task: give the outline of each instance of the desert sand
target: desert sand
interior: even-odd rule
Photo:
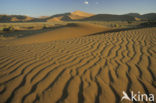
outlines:
[[[14,40],[5,41],[1,41],[0,54],[0,103],[117,103],[121,102],[122,92],[126,91],[129,95],[132,90],[136,93],[139,91],[142,93],[153,93],[156,97],[156,28],[146,28],[131,30],[117,32],[107,33],[99,33],[105,30],[105,28],[95,26],[87,24],[75,24],[70,27],[71,25],[41,34],[35,35],[30,36],[22,38],[18,38]],[[123,103],[130,102],[124,99]],[[96,35],[88,35],[96,33]]]
[[[79,37],[86,36],[92,34],[94,34],[100,32],[111,30],[111,28],[105,27],[98,25],[87,23],[69,23],[66,25],[55,27],[57,28],[53,30],[48,32],[40,33],[36,35],[33,35],[22,38],[20,38],[13,40],[12,41],[7,43],[7,45],[11,44],[12,45],[26,44],[39,43],[52,41],[57,40],[62,40],[74,38]]]

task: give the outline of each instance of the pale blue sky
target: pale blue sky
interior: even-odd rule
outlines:
[[[39,16],[50,16],[56,14],[62,13],[76,11],[74,10],[79,10],[83,11],[97,14],[100,13],[117,14],[121,14],[133,12],[142,13],[140,14],[151,13],[151,12],[155,13],[156,9],[156,0],[0,0],[0,14],[8,14],[25,15],[38,17]]]

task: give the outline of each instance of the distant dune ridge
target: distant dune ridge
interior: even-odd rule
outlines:
[[[27,16],[19,15],[0,15],[0,22],[26,22],[34,20],[35,18]]]
[[[0,103],[120,103],[123,95],[124,90],[129,96],[132,90],[136,94],[140,91],[140,94],[154,94],[156,97],[156,45],[156,27],[150,28],[146,28],[116,32],[108,33],[98,33],[95,35],[88,35],[105,29],[100,26],[97,26],[89,24],[73,23],[74,24],[69,24],[64,27],[42,34],[35,35],[27,37],[19,38],[13,40],[8,40],[0,41]],[[123,99],[122,103],[127,103],[131,102]],[[78,38],[73,38],[76,36]]]
[[[67,21],[78,20],[83,19],[94,15],[92,14],[91,14],[84,12],[78,10],[78,11],[73,12],[65,14],[66,15],[61,15],[56,17],[52,17],[47,20],[48,22],[53,21]]]
[[[105,14],[99,14],[97,15],[96,15],[83,19],[83,21],[135,21],[134,17],[127,15],[119,15]]]
[[[30,16],[14,15],[0,15],[0,22],[44,22],[48,21],[46,22],[64,21],[82,20],[85,21],[128,21],[145,20],[156,20],[156,13],[152,13],[141,15],[137,13],[131,13],[122,15],[106,14],[95,14],[97,15],[89,13],[88,13],[81,11],[78,10],[70,13],[59,14],[51,16],[43,16],[38,18],[28,17]]]
[[[93,16],[95,14],[92,14],[84,12],[78,10],[78,11],[73,12],[68,16],[73,20],[84,19],[85,18]]]

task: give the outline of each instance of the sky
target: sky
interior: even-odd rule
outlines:
[[[0,14],[5,14],[14,15],[12,14],[19,15],[26,15],[34,17],[45,16],[50,16],[56,14],[64,13],[68,12],[72,12],[78,10],[91,13],[98,14],[117,14],[136,13],[144,14],[149,13],[156,13],[156,0],[0,0]]]

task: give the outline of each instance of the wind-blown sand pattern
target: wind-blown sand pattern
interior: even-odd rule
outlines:
[[[0,103],[119,103],[122,96],[123,96],[122,91],[126,91],[129,95],[132,90],[136,93],[139,91],[142,93],[153,94],[156,96],[156,28],[147,28],[135,30],[123,31],[111,33],[105,33],[97,35],[92,35],[84,37],[76,38],[65,40],[60,40],[38,43],[7,46],[1,46],[0,49]]]

